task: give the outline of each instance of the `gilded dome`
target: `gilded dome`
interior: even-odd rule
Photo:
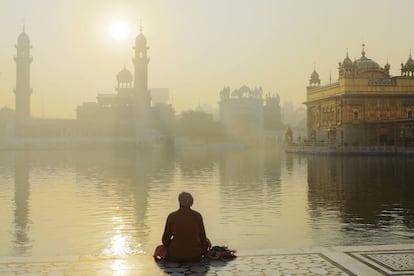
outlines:
[[[128,83],[132,82],[133,78],[133,76],[131,72],[125,67],[117,74],[117,81],[120,83]]]
[[[366,71],[379,70],[380,68],[379,64],[376,62],[364,56],[362,57],[356,61],[356,65],[358,70],[361,71]]]
[[[360,59],[356,60],[356,66],[358,71],[375,71],[380,70],[380,67],[378,63],[366,57],[365,55],[364,46],[366,45],[363,45],[362,55]]]

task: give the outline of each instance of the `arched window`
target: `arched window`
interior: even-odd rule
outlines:
[[[413,113],[410,109],[407,113],[407,117],[410,119],[414,118],[413,117]]]
[[[358,111],[354,111],[353,115],[353,119],[356,120],[360,119],[359,118],[359,114]]]

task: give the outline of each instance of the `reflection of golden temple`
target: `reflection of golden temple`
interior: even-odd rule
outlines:
[[[382,69],[375,61],[366,57],[363,44],[362,56],[352,62],[347,53],[345,59],[339,63],[339,78],[337,82],[321,85],[318,73],[314,70],[311,76],[307,90],[307,118],[308,138],[314,142],[328,142],[332,145],[340,146],[353,145],[363,145],[367,146],[382,145],[392,145],[405,146],[414,144],[414,121],[413,117],[414,105],[414,61],[410,55],[406,64],[402,64],[401,76],[390,76],[390,66],[387,62]]]
[[[411,158],[402,158],[394,159],[391,166],[389,157],[360,157],[338,156],[307,156],[308,194],[309,209],[314,217],[321,217],[321,212],[328,210],[338,210],[343,223],[351,221],[358,224],[378,224],[385,221],[405,225],[411,227],[414,210],[414,204],[411,198],[414,191],[413,186],[406,184],[414,182],[414,173],[412,169],[414,162]],[[396,212],[401,214],[400,220],[395,216]],[[396,211],[396,209],[405,210],[402,212]],[[385,217],[378,214],[386,214]]]

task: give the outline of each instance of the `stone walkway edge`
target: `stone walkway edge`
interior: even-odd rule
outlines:
[[[191,263],[155,262],[150,254],[145,254],[121,256],[56,256],[34,257],[0,257],[0,275],[46,275],[50,276],[55,275],[171,275],[175,276],[194,275],[213,275],[222,276],[253,275],[359,275],[414,275],[414,244],[407,244],[352,246],[318,247],[296,249],[276,249],[244,250],[237,252],[238,257],[231,261],[206,261]]]

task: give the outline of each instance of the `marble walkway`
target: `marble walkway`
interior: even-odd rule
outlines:
[[[285,250],[260,250],[242,251],[237,253],[238,257],[231,261],[226,262],[220,261],[205,261],[193,263],[155,262],[151,256],[147,255],[119,256],[85,256],[0,258],[0,275],[49,275],[138,275],[171,275],[175,276],[194,275],[240,276],[247,275],[251,276],[258,275],[358,275],[414,275],[414,244],[398,245],[353,246],[339,247],[318,247],[305,249]]]

